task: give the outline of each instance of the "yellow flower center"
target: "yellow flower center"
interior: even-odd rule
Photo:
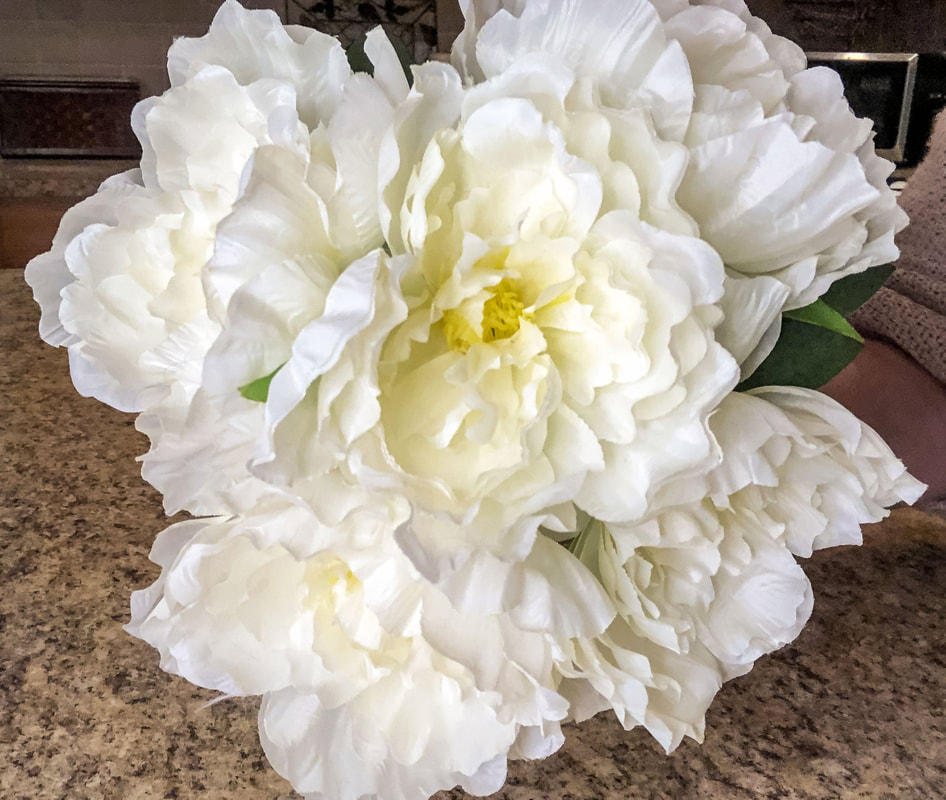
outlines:
[[[308,561],[305,567],[304,579],[308,589],[305,603],[307,608],[312,609],[320,607],[332,609],[343,596],[351,594],[359,590],[361,582],[341,559],[323,553],[321,557],[317,556]]]
[[[511,280],[505,278],[489,289],[491,296],[483,303],[481,330],[480,334],[462,313],[455,309],[446,310],[443,315],[443,330],[447,343],[451,350],[466,353],[473,344],[493,342],[511,337],[519,330],[522,319],[531,320],[534,315],[530,312],[525,312],[525,306]]]
[[[511,282],[505,278],[501,282],[492,288],[493,295],[483,304],[482,338],[484,342],[490,342],[511,337],[520,329],[520,319],[523,314],[524,306]]]
[[[466,353],[472,345],[480,341],[474,329],[461,313],[453,309],[444,312],[443,319],[444,333],[448,346],[451,350]]]

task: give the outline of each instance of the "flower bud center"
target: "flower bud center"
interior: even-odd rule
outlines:
[[[484,342],[491,342],[510,337],[518,331],[520,326],[520,319],[523,314],[524,306],[517,291],[509,280],[504,278],[501,282],[492,288],[492,297],[486,300],[483,306],[482,337]]]
[[[522,318],[531,319],[534,314],[525,311],[525,306],[512,280],[504,278],[497,284],[489,288],[490,296],[483,302],[481,327],[479,333],[464,312],[458,309],[449,309],[443,313],[443,330],[447,343],[451,350],[466,353],[474,343],[489,343],[512,337],[519,330]]]

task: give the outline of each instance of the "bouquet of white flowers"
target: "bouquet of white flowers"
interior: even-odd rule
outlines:
[[[855,354],[860,339],[843,317],[885,279],[904,218],[885,182],[892,166],[875,156],[870,122],[854,118],[833,71],[807,68],[803,53],[749,14],[741,0],[468,0],[450,65],[433,61],[405,71],[379,29],[364,42],[371,72],[354,72],[337,40],[226,0],[206,37],[176,40],[169,54],[170,90],[137,105],[131,122],[144,150],[140,168],[115,177],[65,215],[51,250],[27,266],[47,343],[67,347],[76,389],[137,417],[151,444],[142,475],[164,494],[166,510],[196,516],[161,532],[151,553],[161,577],[132,598],[130,632],[159,650],[163,669],[226,695],[260,695],[259,736],[272,765],[308,798],[418,800],[457,784],[478,795],[501,788],[508,758],[544,758],[562,745],[562,724],[612,709],[626,728],[643,724],[669,752],[686,736],[702,739],[705,712],[722,683],[797,636],[813,608],[810,584],[795,559],[819,548],[860,542],[860,526],[923,490],[875,433],[816,389]]]

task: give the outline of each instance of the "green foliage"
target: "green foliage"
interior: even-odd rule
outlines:
[[[821,299],[828,305],[846,317],[862,305],[887,281],[894,271],[894,265],[887,264],[875,267],[858,274],[848,276],[834,283]]]
[[[601,576],[599,557],[602,537],[610,535],[604,523],[589,516],[582,514],[584,523],[579,534],[568,544],[568,550],[591,571],[600,582]]]
[[[267,399],[270,386],[272,380],[282,367],[282,364],[271,373],[265,376],[255,380],[243,386],[239,387],[239,391],[242,396],[250,401],[265,403]]]
[[[363,72],[373,76],[374,67],[365,51],[366,36],[362,35],[350,45],[347,51],[347,56],[351,69],[355,72]],[[389,35],[388,37],[395,51],[410,86],[413,81],[413,76],[410,68],[413,60],[411,55],[403,43],[395,37]]]
[[[819,389],[852,361],[862,346],[863,340],[845,318],[862,305],[887,281],[894,270],[893,265],[882,265],[836,281],[821,299],[806,307],[783,313],[781,335],[774,349],[754,373],[736,388],[740,391],[766,385],[791,385]]]
[[[838,311],[826,303],[822,298],[807,306],[799,309],[788,311],[783,314],[783,320],[790,319],[827,329],[839,335],[847,337],[863,343],[863,340],[857,332]]]
[[[862,346],[863,340],[841,314],[821,299],[808,306],[783,314],[781,334],[774,349],[753,374],[736,387],[740,391],[770,385],[789,385],[815,389],[820,388],[852,361]]]

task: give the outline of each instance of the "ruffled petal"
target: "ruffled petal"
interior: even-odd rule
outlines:
[[[172,88],[186,83],[193,74],[208,65],[218,65],[232,73],[240,84],[248,85],[262,78],[272,78],[299,88],[299,117],[311,130],[331,117],[340,100],[344,83],[352,75],[347,59],[337,39],[310,28],[298,26],[284,27],[275,12],[268,10],[246,10],[235,0],[226,0],[218,11],[207,34],[200,38],[177,38],[168,53],[168,67]]]
[[[886,182],[893,166],[875,154],[869,121],[856,119],[847,104],[838,74],[824,68],[806,69],[805,55],[797,45],[773,34],[764,22],[750,14],[743,0],[709,0],[697,3],[668,0],[656,3],[667,33],[685,52],[693,75],[695,101],[685,138],[692,156],[679,201],[700,226],[702,236],[718,249],[729,269],[751,275],[770,275],[791,289],[784,308],[791,309],[811,304],[838,279],[896,259],[893,236],[907,222]]]
[[[781,314],[790,293],[790,288],[777,279],[766,276],[746,277],[734,272],[726,275],[724,296],[720,304],[725,318],[715,331],[717,341],[740,363],[742,380],[746,379],[774,348],[781,320]],[[774,327],[776,331],[774,337],[771,332]]]
[[[685,131],[692,101],[692,83],[686,59],[678,45],[668,41],[653,6],[642,0],[593,2],[589,0],[567,0],[563,2],[472,2],[465,6],[466,27],[454,47],[454,63],[463,74],[482,80],[500,74],[525,54],[540,52],[552,53],[579,75],[594,79],[606,103],[616,107],[630,107],[643,98],[655,112],[654,123],[665,139],[680,140]]]
[[[95,194],[68,210],[61,221],[53,241],[51,250],[32,259],[26,266],[25,279],[33,290],[34,298],[41,308],[40,335],[46,342],[54,346],[69,346],[78,340],[62,327],[59,315],[62,291],[76,280],[65,260],[65,248],[88,226],[94,224],[115,224],[115,212],[125,198],[139,193],[142,187],[140,172],[136,169],[112,177],[106,180]]]
[[[381,681],[354,702],[335,708],[326,708],[317,697],[292,688],[265,696],[260,709],[260,739],[269,761],[308,800],[367,800],[382,794],[391,800],[423,800],[440,790],[461,784],[490,792],[498,791],[505,779],[505,753],[514,738],[514,727],[497,720],[495,697],[468,691],[449,675],[419,666],[408,679],[398,676]]]

